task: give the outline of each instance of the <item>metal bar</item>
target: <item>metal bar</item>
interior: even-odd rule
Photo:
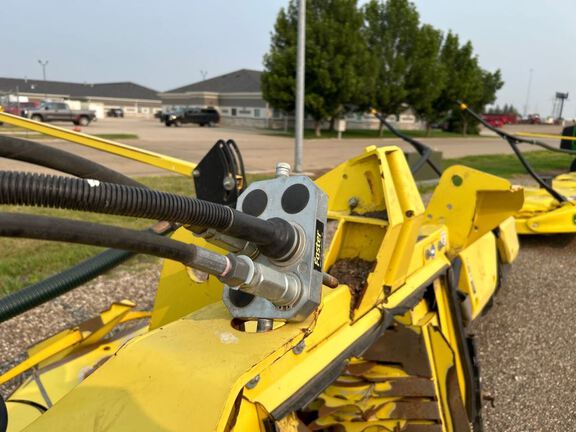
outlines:
[[[185,176],[191,177],[193,172],[196,167],[195,163],[190,162],[131,146],[73,131],[60,127],[38,122],[25,118],[2,112],[0,112],[0,122],[4,122],[19,127],[88,147],[153,166]]]
[[[568,136],[551,134],[549,134],[531,133],[525,132],[517,132],[516,135],[526,137],[545,138],[558,139],[565,140],[576,141],[576,137],[572,136]]]
[[[295,141],[295,155],[294,172],[302,172],[303,137],[304,121],[304,96],[305,48],[305,31],[306,9],[306,0],[299,0],[298,21],[297,57],[296,96]]]

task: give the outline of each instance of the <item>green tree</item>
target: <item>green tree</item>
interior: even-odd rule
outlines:
[[[415,47],[411,67],[407,75],[406,90],[407,88],[407,96],[406,100],[416,113],[418,117],[426,122],[428,134],[430,130],[430,123],[440,119],[434,107],[434,103],[438,98],[442,92],[446,84],[446,73],[445,68],[440,58],[440,52],[442,45],[442,33],[429,25],[422,25],[415,36]]]
[[[483,70],[479,65],[478,58],[474,53],[472,45],[469,41],[460,46],[459,37],[450,31],[445,38],[440,57],[445,69],[447,83],[437,100],[433,104],[436,111],[450,117],[451,130],[459,130],[465,135],[468,131],[472,120],[464,113],[454,110],[456,101],[460,100],[466,103],[478,112],[482,112],[487,104],[493,103],[496,97],[496,93],[503,85],[500,71],[490,72]]]
[[[385,2],[375,0],[371,0],[364,8],[365,21],[364,34],[371,57],[368,70],[372,77],[368,83],[370,87],[370,104],[385,116],[399,113],[408,99],[409,91],[408,86],[409,74],[413,63],[417,58],[416,36],[419,28],[419,15],[414,5],[407,0],[389,0]],[[380,124],[380,133],[383,129],[383,124]]]
[[[321,122],[339,116],[348,104],[365,105],[366,83],[362,78],[361,73],[368,59],[368,52],[360,30],[363,23],[363,16],[357,5],[357,0],[308,0],[306,10],[306,36],[305,113],[314,119],[316,135],[320,136]],[[291,0],[287,9],[281,9],[276,21],[270,50],[264,57],[264,72],[262,78],[262,90],[264,99],[268,101],[272,107],[288,112],[293,112],[295,107],[296,46],[297,30],[297,0]]]

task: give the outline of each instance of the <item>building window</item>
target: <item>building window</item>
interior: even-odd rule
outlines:
[[[254,109],[254,117],[260,117],[261,115],[261,110],[259,109]]]
[[[237,110],[236,108],[232,108],[231,110],[231,114],[232,116],[236,116],[237,114]]]
[[[229,112],[230,111],[226,108],[222,108],[224,109],[221,109],[221,112],[224,114],[228,114]]]
[[[282,114],[280,110],[276,109],[273,109],[272,116],[275,119],[281,118],[281,114]]]
[[[140,113],[147,114],[149,113],[149,108],[147,107],[140,107]]]

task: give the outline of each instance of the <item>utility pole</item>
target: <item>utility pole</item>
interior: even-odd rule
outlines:
[[[43,80],[46,81],[46,67],[49,62],[48,60],[42,61],[43,60],[38,60],[38,63],[42,66],[43,76]]]
[[[530,96],[532,83],[533,70],[531,67],[529,70],[529,78],[527,90],[526,101],[524,108],[523,116],[525,119],[528,114]]]
[[[306,0],[299,0],[298,19],[297,54],[296,94],[295,142],[295,155],[294,172],[298,173],[302,171],[303,138],[304,120],[304,82],[305,60],[305,40]]]
[[[207,72],[206,70],[200,70],[200,72],[202,76],[202,80],[204,81],[206,80]]]
[[[42,67],[43,74],[43,78],[45,90],[45,100],[48,99],[47,93],[46,78],[46,67],[48,63],[48,60],[43,61],[39,59],[38,62]]]

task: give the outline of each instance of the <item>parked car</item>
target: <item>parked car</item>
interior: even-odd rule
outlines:
[[[211,126],[220,122],[220,116],[217,110],[213,108],[192,108],[177,112],[164,115],[164,124],[168,127],[173,125],[178,126],[189,123],[196,124],[203,126]]]
[[[63,121],[71,121],[76,125],[87,126],[96,118],[95,111],[87,110],[71,110],[68,105],[68,104],[60,102],[44,102],[38,107],[24,110],[22,115],[36,121],[42,122]]]
[[[24,116],[23,112],[27,109],[34,108],[39,104],[35,102],[22,102],[18,103],[10,102],[11,103],[2,104],[0,107],[0,111],[2,111],[14,115],[20,116]],[[4,122],[0,122],[0,126],[3,126]]]
[[[123,118],[124,116],[124,112],[122,108],[111,108],[106,112],[106,116],[108,117],[115,118]]]

